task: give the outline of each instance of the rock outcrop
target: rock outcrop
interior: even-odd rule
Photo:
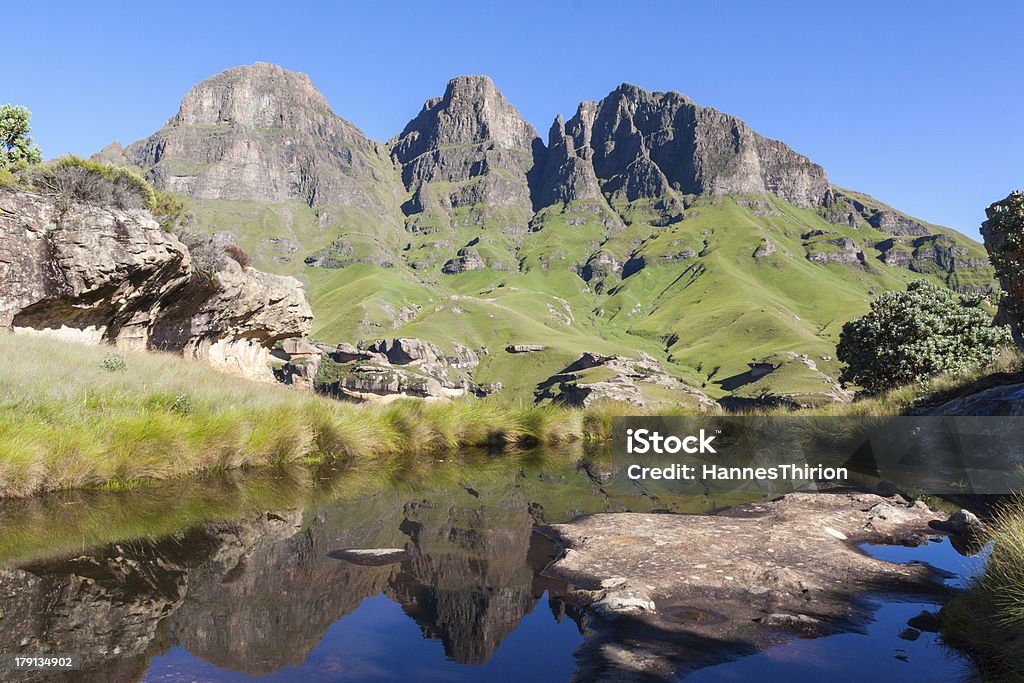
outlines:
[[[986,210],[988,219],[982,224],[981,231],[1004,293],[1000,306],[999,322],[1010,324],[1018,344],[1024,344],[1024,191],[1015,191],[1004,199],[989,206]]]
[[[795,410],[820,407],[832,403],[847,403],[853,400],[854,392],[844,389],[837,380],[821,371],[815,362],[805,354],[787,352],[772,355],[747,364],[750,369],[747,373],[723,381],[722,386],[731,389],[731,394],[718,401],[729,411],[739,411],[783,407]]]
[[[568,593],[566,599],[600,617],[577,657],[583,667],[576,673],[579,680],[670,680],[723,659],[722,648],[749,652],[786,640],[790,634],[812,637],[848,630],[866,604],[859,597],[866,592],[886,591],[924,595],[945,593],[935,571],[922,564],[897,564],[870,557],[856,547],[862,543],[923,544],[932,532],[927,525],[936,515],[923,504],[857,493],[801,494],[738,506],[713,515],[598,514],[546,529],[565,551],[545,572],[581,588]]]
[[[388,144],[392,158],[399,165],[403,184],[411,196],[404,206],[406,231],[416,234],[435,234],[429,244],[420,244],[411,257],[422,265],[440,266],[447,275],[493,266],[470,244],[457,244],[454,234],[462,227],[488,227],[497,235],[518,235],[526,232],[533,208],[529,178],[543,146],[534,129],[504,97],[487,76],[461,76],[450,80],[443,96],[428,100],[419,114]]]
[[[1024,384],[1018,383],[992,387],[979,392],[956,398],[929,410],[928,414],[950,416],[990,416],[1017,417],[1024,416]]]
[[[385,218],[393,215],[399,188],[394,182],[391,165],[383,146],[370,140],[352,124],[336,115],[305,74],[288,71],[272,64],[258,63],[226,70],[194,86],[184,98],[178,112],[161,131],[121,149],[116,143],[97,155],[101,161],[140,167],[157,187],[199,198],[278,202],[297,197],[311,206],[332,205],[354,206]]]
[[[703,411],[716,411],[718,404],[698,390],[669,375],[658,361],[643,352],[639,358],[608,356],[588,352],[560,372],[540,384],[536,393],[536,401],[550,401],[569,406],[586,407],[601,401],[613,401],[641,407],[652,407],[664,404],[688,405]]]
[[[285,363],[275,372],[278,379],[286,383],[312,388],[321,393],[352,402],[371,402],[401,398],[441,400],[468,396],[485,396],[501,386],[479,385],[472,380],[472,371],[480,363],[480,355],[474,350],[457,343],[453,344],[453,353],[446,354],[433,344],[415,338],[392,338],[365,342],[356,347],[346,343],[333,347],[290,339],[273,353]]]
[[[549,152],[539,196],[547,202],[597,197],[596,189],[614,201],[660,198],[673,193],[721,195],[739,193],[770,193],[803,208],[823,206],[831,190],[823,169],[780,142],[761,137],[739,119],[696,104],[677,92],[649,92],[630,84],[623,84],[598,103],[583,102],[574,117],[564,124],[557,119],[549,137]]]
[[[270,379],[269,350],[280,339],[308,334],[313,317],[299,281],[246,268],[224,255],[210,274],[197,272],[188,250],[174,235],[163,231],[147,211],[110,209],[82,203],[60,208],[51,198],[22,191],[0,190],[0,326],[23,332],[48,333],[90,343],[110,343],[126,350],[173,350],[253,378]]]

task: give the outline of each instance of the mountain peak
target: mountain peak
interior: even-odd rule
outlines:
[[[530,150],[538,136],[536,130],[522,118],[517,109],[508,102],[489,77],[481,75],[462,75],[449,80],[443,97],[428,100],[421,111],[392,143],[394,157],[401,163],[406,163],[427,151],[459,145],[493,143],[497,148]]]
[[[178,112],[162,130],[121,150],[107,146],[98,157],[105,159],[117,158],[142,169],[157,187],[204,199],[252,200],[278,202],[297,197],[310,205],[350,205],[385,215],[398,188],[382,181],[390,164],[379,145],[367,139],[357,127],[336,115],[305,73],[296,73],[267,62],[258,63],[230,68],[198,83],[184,96]]]
[[[267,62],[258,62],[254,64],[230,68],[195,85],[184,98],[174,122],[194,125],[216,125],[225,123],[260,128],[280,128],[296,123],[297,118],[305,115],[305,111],[311,110],[333,115],[327,100],[314,86],[306,74],[293,72]]]

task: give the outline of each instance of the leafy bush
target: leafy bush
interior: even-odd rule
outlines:
[[[167,232],[175,232],[186,227],[192,223],[193,217],[184,198],[171,192],[156,190],[154,194],[154,198],[151,211],[163,230]]]
[[[148,182],[133,170],[112,166],[73,156],[67,156],[41,166],[31,174],[31,182],[40,192],[54,197],[63,203],[82,202],[125,209],[153,209],[156,202],[155,192]]]
[[[113,353],[108,353],[101,362],[101,368],[109,372],[123,372],[127,370],[127,365],[124,357],[119,354]]]
[[[868,315],[844,324],[837,349],[837,357],[846,364],[839,379],[845,384],[856,384],[870,394],[904,385],[924,381],[941,373],[961,374],[976,369],[992,361],[1012,341],[1007,328],[994,326],[990,316],[980,305],[981,299],[962,296],[929,281],[918,281],[910,284],[905,292],[886,291],[874,301]]]
[[[0,106],[0,170],[10,170],[22,168],[32,164],[38,164],[41,160],[41,152],[29,136],[31,115],[26,107],[6,104]]]
[[[182,415],[190,415],[193,411],[193,403],[191,397],[185,393],[180,393],[175,399],[169,408],[170,411]]]

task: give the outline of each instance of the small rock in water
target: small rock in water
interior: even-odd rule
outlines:
[[[904,640],[911,641],[916,641],[920,637],[921,631],[913,628],[906,628],[901,631],[898,635],[899,638]]]
[[[907,623],[910,627],[926,632],[938,633],[940,626],[939,618],[936,613],[925,610],[918,615],[909,619]]]
[[[929,526],[934,529],[955,535],[973,535],[978,533],[982,530],[984,525],[975,514],[967,510],[962,509],[950,515],[946,521],[936,520],[929,522]]]

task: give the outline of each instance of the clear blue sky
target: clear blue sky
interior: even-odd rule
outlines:
[[[741,117],[766,136],[781,139],[826,168],[833,182],[871,194],[911,214],[976,235],[986,205],[1024,184],[1024,2],[772,1],[625,1],[449,2],[436,0],[419,2],[273,3],[192,2],[123,4],[13,2],[2,17],[5,68],[0,79],[0,102],[24,103],[34,112],[35,137],[48,158],[65,153],[91,154],[115,138],[126,143],[150,134],[172,116],[189,86],[228,67],[265,60],[308,74],[338,112],[379,141],[396,134],[428,98],[440,94],[448,77],[466,73],[487,73],[544,137],[556,112],[571,116],[580,100],[599,99],[624,80],[649,89],[682,91],[697,102]]]

